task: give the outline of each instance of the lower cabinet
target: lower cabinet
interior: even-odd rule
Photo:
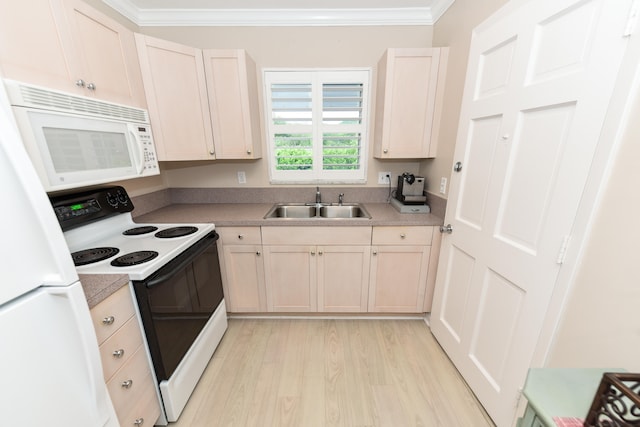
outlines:
[[[426,288],[426,281],[428,262],[430,251],[430,246],[392,246],[378,245],[372,247],[371,278],[368,309],[372,312],[391,312],[414,313],[422,312]]]
[[[319,227],[262,227],[262,240],[264,252],[265,274],[265,282],[267,293],[267,310],[274,312],[366,312],[366,304],[368,291],[371,227]]]
[[[120,424],[124,426],[130,426],[153,425],[160,415],[160,407],[156,391],[150,363],[144,346],[139,322],[136,316],[133,299],[128,286],[127,285],[90,310],[98,340],[102,362],[104,378]]]
[[[317,269],[317,278],[318,312],[366,312],[368,299],[370,266],[370,259],[371,247],[367,246],[318,246]]]
[[[439,249],[440,236],[431,226],[385,227],[267,226],[263,227],[219,227],[221,263],[228,312],[271,312],[402,313],[420,313],[430,311]]]
[[[265,245],[265,280],[267,287],[267,311],[278,312],[367,312],[370,246],[305,246]]]
[[[435,269],[437,262],[438,247],[431,247],[434,239],[434,227],[418,226],[388,226],[373,227],[372,240],[372,255],[368,310],[372,312],[417,313],[430,311],[432,294],[432,289],[435,284]]]
[[[264,277],[264,269],[260,231],[260,227],[221,227],[217,229],[220,236],[219,245],[219,254],[227,311],[239,313],[246,312],[263,312],[267,311]]]

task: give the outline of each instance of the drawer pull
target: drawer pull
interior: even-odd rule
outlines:
[[[374,256],[377,255],[377,251],[374,250],[373,253]]]
[[[139,426],[143,425],[144,421],[144,418],[138,418],[134,421],[134,424],[135,426]]]
[[[102,321],[103,325],[111,325],[114,323],[115,319],[115,317],[113,316],[104,317]]]
[[[122,388],[128,389],[132,387],[133,381],[130,379],[122,382],[121,387],[122,385]]]
[[[245,237],[244,236],[243,234],[239,234],[238,237],[239,240],[241,240]]]
[[[121,358],[124,354],[125,353],[124,349],[120,349],[116,350],[112,353],[115,358]]]
[[[403,239],[407,236],[406,235],[405,233],[401,233],[400,235],[401,239]]]

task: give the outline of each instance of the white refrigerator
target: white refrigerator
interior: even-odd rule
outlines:
[[[36,175],[16,130],[4,90],[0,80],[0,200],[0,372],[0,426],[94,427],[117,426],[118,422],[104,382],[97,341],[86,300],[65,241],[46,194]]]

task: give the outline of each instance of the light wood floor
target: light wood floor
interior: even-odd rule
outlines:
[[[349,426],[437,426],[452,427],[493,425],[431,334],[426,324],[421,320],[234,319],[230,319],[229,328],[179,420],[170,427],[225,426]]]

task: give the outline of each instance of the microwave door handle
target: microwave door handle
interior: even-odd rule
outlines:
[[[136,162],[137,162],[137,175],[141,175],[144,169],[144,149],[143,145],[141,141],[136,134],[132,129],[128,129],[131,135],[137,146],[138,150]]]

